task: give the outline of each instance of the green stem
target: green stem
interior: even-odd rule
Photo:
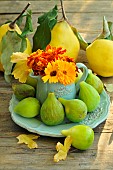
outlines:
[[[29,7],[30,3],[27,4],[27,5],[19,15],[16,19],[9,24],[9,26],[11,29],[15,29],[14,28],[16,22],[23,14],[27,9]]]

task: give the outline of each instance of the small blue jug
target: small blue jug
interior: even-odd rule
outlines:
[[[42,105],[43,103],[46,99],[48,95],[48,93],[53,92],[54,92],[55,96],[58,98],[60,97],[66,99],[72,99],[76,98],[77,93],[79,90],[79,84],[81,81],[85,81],[88,75],[88,69],[84,64],[80,63],[76,63],[76,64],[78,68],[79,69],[83,69],[83,74],[79,81],[76,84],[74,83],[68,85],[64,85],[60,83],[48,83],[47,81],[45,84],[41,78],[41,76],[34,76],[32,72],[30,75],[31,77],[36,79],[38,80],[37,82],[36,93],[36,97],[40,102]]]

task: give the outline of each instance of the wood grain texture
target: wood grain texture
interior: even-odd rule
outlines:
[[[38,149],[28,149],[26,145],[22,144],[21,145],[17,144],[18,140],[15,138],[22,133],[29,134],[29,132],[15,124],[12,120],[10,114],[8,107],[9,107],[9,102],[13,93],[12,89],[12,85],[5,82],[2,71],[0,74],[0,170],[69,170],[90,170],[88,169],[97,170],[113,170],[113,107],[113,92],[108,94],[110,95],[111,105],[109,115],[106,121],[102,123],[94,129],[95,135],[95,139],[93,145],[89,149],[85,151],[81,151],[76,149],[72,147],[69,152],[66,161],[61,161],[58,163],[53,163],[53,157],[56,153],[55,146],[58,141],[63,143],[64,138],[56,138],[40,136],[40,138],[36,141],[39,147]],[[97,0],[73,0],[69,1],[65,0],[64,3],[66,11],[67,16],[69,20],[79,31],[83,35],[86,40],[90,42],[100,33],[102,26],[102,19],[104,14],[108,20],[113,21],[113,16],[112,12],[113,6],[113,1]],[[21,12],[23,8],[29,1],[14,1],[8,0],[6,1],[0,0],[0,25],[8,20],[12,20]],[[33,12],[33,26],[35,32],[37,25],[37,19],[42,13],[47,11],[53,7],[56,3],[56,1],[59,6],[59,1],[51,0],[31,0],[31,8]],[[88,64],[85,52],[81,50],[78,57],[77,62],[81,62],[90,68],[89,64]],[[103,83],[113,83],[113,77],[109,78],[104,78],[100,77]],[[59,10],[59,18],[61,17],[61,13]],[[12,83],[17,83],[14,79]],[[30,35],[31,40],[33,35]]]
[[[86,40],[86,41],[90,42],[94,40],[97,35],[101,32],[102,28],[103,16],[106,16],[106,19],[109,21],[113,21],[112,8],[113,10],[113,2],[111,1],[101,1],[83,0],[85,1],[82,0],[78,1],[64,1],[64,3],[66,14],[70,23],[78,29],[78,30]],[[26,5],[29,2],[27,1],[15,1],[15,3],[12,2],[14,1],[0,1],[0,25],[1,25],[9,20],[14,20],[17,16],[22,10]],[[62,17],[60,5],[59,1],[53,0],[49,1],[31,1],[31,6],[28,8],[31,9],[33,13],[32,17],[33,21],[33,25],[34,31],[36,30],[38,17],[43,14],[43,13],[48,11],[52,8],[53,8],[55,4],[57,4],[59,9],[59,19]]]

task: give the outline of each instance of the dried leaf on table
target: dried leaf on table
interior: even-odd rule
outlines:
[[[104,87],[105,86],[107,91],[109,92],[113,92],[113,84],[108,84],[104,83]]]
[[[61,160],[65,160],[67,156],[67,154],[70,148],[72,142],[72,138],[69,136],[68,136],[65,138],[64,145],[59,142],[57,143],[56,148],[56,149],[58,152],[59,153],[55,154],[54,158],[54,162],[59,162]]]
[[[28,134],[30,135],[22,134],[18,136],[17,139],[19,140],[18,143],[19,144],[25,143],[28,147],[28,148],[33,149],[34,148],[38,148],[38,147],[37,143],[32,140],[34,139],[38,139],[39,136],[38,135]]]

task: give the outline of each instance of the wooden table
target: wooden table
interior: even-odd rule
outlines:
[[[18,146],[16,137],[23,133],[28,134],[29,132],[15,124],[12,120],[10,114],[8,107],[12,94],[12,90],[11,85],[5,82],[2,71],[0,74],[0,170],[42,170],[57,170],[74,169],[78,170],[80,169],[87,170],[91,169],[100,170],[113,170],[113,133],[112,135],[113,127],[113,105],[111,104],[109,116],[108,116],[107,120],[102,123],[94,129],[95,134],[95,138],[94,143],[91,148],[85,151],[81,151],[73,148],[69,151],[66,161],[60,161],[57,163],[53,163],[53,157],[56,153],[55,146],[58,141],[63,142],[63,138],[58,138],[46,137],[40,136],[39,140],[37,140],[39,147],[38,149],[30,149],[24,144]],[[88,42],[90,42],[100,33],[102,26],[102,21],[104,14],[108,20],[113,21],[113,1],[109,0],[108,1],[102,0],[99,1],[95,0],[65,0],[64,3],[67,16],[69,20],[79,31]],[[25,1],[12,1],[10,0],[6,1],[0,0],[0,24],[13,19],[21,12],[23,8],[29,2]],[[35,1],[31,0],[31,7],[33,14],[33,23],[34,29],[36,29],[37,23],[37,19],[42,13],[51,9],[56,3],[60,5],[59,1],[39,0]],[[89,67],[84,51],[80,51],[78,58],[78,62],[82,62]],[[109,78],[101,78],[104,83],[113,83],[113,77]],[[112,104],[113,97],[113,93],[109,93]]]

